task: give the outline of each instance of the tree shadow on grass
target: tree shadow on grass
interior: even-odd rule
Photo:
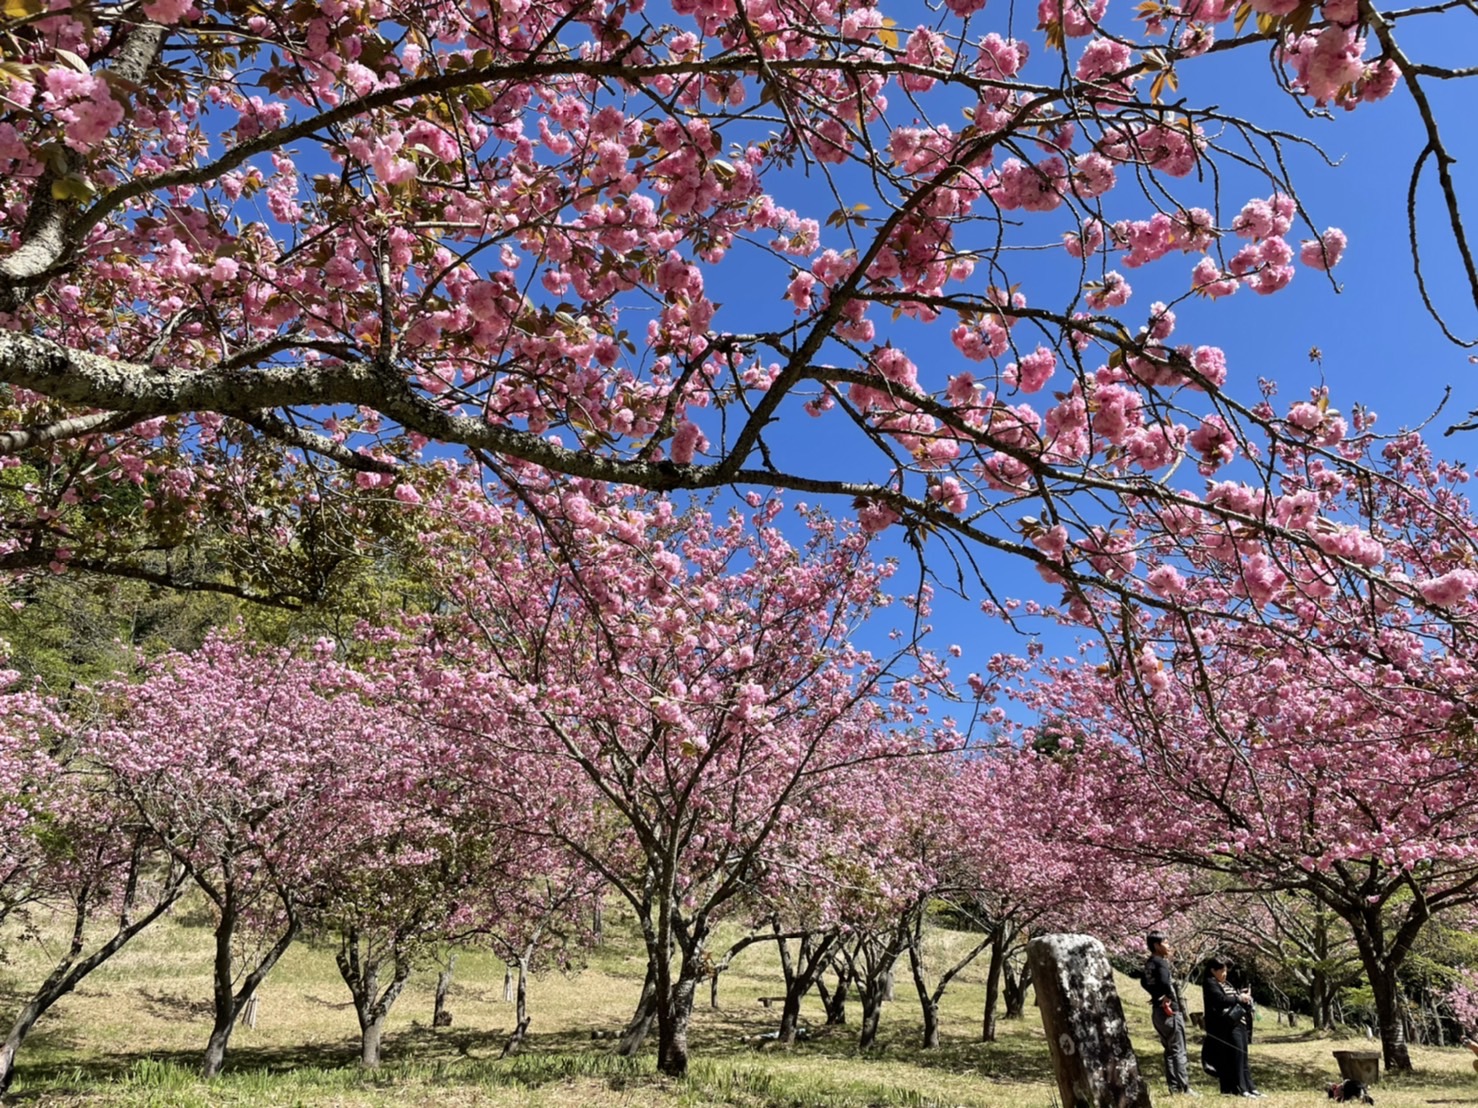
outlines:
[[[162,1019],[176,1021],[183,1019],[209,1019],[213,1011],[213,1001],[173,993],[140,991],[139,997],[151,1015]]]
[[[313,993],[304,993],[301,998],[304,1002],[333,1011],[341,1011],[352,1010],[354,1005],[352,1000],[335,1001],[324,998]]]
[[[327,1085],[340,1090],[364,1083],[381,1086],[428,1081],[446,1087],[500,1086],[532,1089],[586,1078],[626,1092],[661,1079],[655,1072],[653,1039],[635,1059],[616,1058],[606,1041],[592,1042],[586,1030],[530,1035],[520,1056],[498,1059],[506,1032],[482,1029],[435,1029],[417,1024],[386,1039],[386,1065],[372,1074],[359,1070],[356,1043],[314,1044],[295,1048],[232,1046],[221,1080],[229,1086],[234,1078],[285,1075],[295,1071],[328,1071]],[[947,1042],[935,1051],[920,1051],[912,1039],[915,1029],[898,1027],[872,1052],[857,1051],[854,1027],[839,1027],[829,1034],[793,1047],[795,1055],[840,1063],[835,1074],[845,1076],[847,1061],[863,1060],[922,1067],[1000,1082],[1042,1082],[1043,1074],[1042,1044],[1012,1038],[997,1044]],[[159,1072],[173,1068],[192,1075],[201,1060],[199,1050],[124,1053],[80,1059],[60,1040],[37,1065],[23,1061],[14,1102],[44,1104],[63,1094],[104,1093],[108,1087],[130,1086],[167,1092],[182,1075]],[[777,1094],[789,1079],[782,1071],[765,1072],[763,1053],[758,1053],[724,1029],[711,1025],[705,1030],[706,1044],[694,1042],[693,1058],[701,1076],[708,1061],[721,1066],[700,1079],[719,1082],[714,1103],[760,1103],[773,1081]],[[889,1085],[907,1084],[907,1072],[900,1069]],[[758,1068],[741,1065],[729,1072],[727,1063],[757,1062]],[[806,1103],[787,1094],[784,1103]]]
[[[1011,1033],[1004,1034],[993,1042],[982,1042],[978,1038],[942,1036],[939,1046],[926,1049],[920,1043],[921,1027],[901,1021],[893,1026],[884,1025],[874,1046],[864,1051],[856,1046],[856,1028],[843,1025],[830,1029],[835,1033],[795,1046],[797,1051],[841,1060],[858,1059],[877,1062],[905,1064],[923,1070],[982,1078],[1003,1083],[1039,1084],[1052,1078],[1051,1062],[1043,1038]]]
[[[76,1045],[66,1041],[44,1044],[42,1032],[35,1034],[18,1057],[16,1088],[7,1094],[7,1103],[49,1103],[59,1092],[120,1084],[146,1064],[173,1066],[191,1074],[199,1068],[204,1048],[99,1054],[79,1060],[68,1049]],[[306,1067],[334,1068],[354,1063],[358,1053],[351,1048],[311,1046],[299,1048],[232,1048],[228,1053],[224,1074],[257,1071],[279,1074]],[[50,1059],[35,1060],[43,1045],[53,1046]]]

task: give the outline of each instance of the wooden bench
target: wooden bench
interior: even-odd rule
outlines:
[[[785,996],[764,996],[757,998],[757,1002],[761,1005],[767,1008],[777,1004],[783,1004],[785,1000]]]

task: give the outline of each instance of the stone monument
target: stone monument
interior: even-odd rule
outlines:
[[[1064,1108],[1151,1108],[1151,1098],[1130,1042],[1122,1006],[1114,984],[1113,971],[1102,943],[1090,936],[1078,934],[1048,934],[1032,940],[1027,947],[1029,963]]]

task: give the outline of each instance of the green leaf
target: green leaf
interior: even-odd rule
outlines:
[[[41,14],[46,11],[48,6],[44,0],[4,0],[0,5],[0,12],[6,20],[18,21],[25,20]]]
[[[462,93],[462,100],[469,110],[476,112],[485,110],[493,105],[494,98],[490,91],[482,85],[472,85],[465,88]]]
[[[75,175],[67,175],[52,182],[51,193],[53,199],[59,201],[86,201],[95,195],[95,189],[85,178]]]

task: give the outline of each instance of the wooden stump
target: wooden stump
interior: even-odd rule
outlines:
[[[1064,1108],[1150,1108],[1151,1099],[1129,1039],[1122,1006],[1113,983],[1113,971],[1101,942],[1088,935],[1055,934],[1037,937],[1028,944],[1027,955]]]
[[[1372,1051],[1337,1050],[1333,1052],[1342,1079],[1353,1079],[1367,1086],[1379,1083],[1381,1053]]]

